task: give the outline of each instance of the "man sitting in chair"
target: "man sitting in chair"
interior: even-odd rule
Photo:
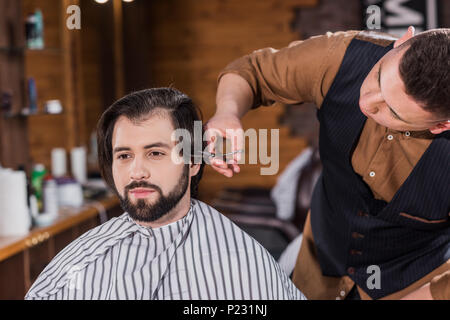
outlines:
[[[167,88],[155,88],[132,93],[117,101],[104,112],[98,124],[98,142],[99,164],[103,178],[118,196],[125,213],[85,233],[60,252],[42,272],[27,294],[27,299],[305,299],[303,294],[298,290],[272,257],[263,247],[216,210],[202,202],[194,199],[202,173],[203,164],[187,163],[173,161],[173,150],[177,143],[171,139],[174,129],[186,129],[193,137],[194,121],[200,120],[195,107],[190,98],[175,89]]]

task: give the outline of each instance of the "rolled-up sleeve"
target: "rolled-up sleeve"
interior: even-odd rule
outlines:
[[[253,108],[263,105],[271,105],[275,102],[280,102],[286,104],[299,104],[305,102],[314,102],[319,108],[337,72],[349,43],[359,31],[334,32],[329,32],[324,35],[312,37],[306,40],[293,42],[286,47],[278,50],[271,48],[266,48],[255,51],[232,62],[219,74],[218,81],[225,73],[235,73],[244,78],[249,84],[253,92],[254,97]]]

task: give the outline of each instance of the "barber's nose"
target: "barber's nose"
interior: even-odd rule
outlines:
[[[130,178],[134,180],[141,180],[150,178],[150,170],[145,166],[144,161],[141,160],[136,158],[133,163],[131,169]]]
[[[383,99],[379,93],[369,93],[360,98],[360,103],[361,107],[367,112],[373,114],[377,113],[379,110],[380,103],[384,100]]]

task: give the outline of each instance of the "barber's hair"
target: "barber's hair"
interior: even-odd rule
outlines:
[[[400,49],[405,46],[407,48],[400,62],[399,69],[400,75],[404,83],[407,94],[420,104],[423,109],[431,113],[440,119],[450,119],[450,29],[434,29],[418,34],[404,43],[398,48]]]
[[[187,129],[191,135],[191,151],[193,150],[194,142],[194,121],[201,121],[201,112],[188,96],[173,88],[152,88],[135,92],[127,95],[112,104],[102,115],[97,126],[97,135],[98,163],[101,175],[109,187],[117,193],[113,177],[112,170],[113,157],[112,152],[112,137],[116,121],[120,116],[124,116],[134,123],[138,124],[148,119],[162,110],[166,111],[170,116],[173,125],[175,129]],[[198,193],[198,186],[202,176],[204,165],[202,162],[198,174],[191,178],[191,197],[197,197]],[[204,150],[204,142],[202,141],[203,148]]]

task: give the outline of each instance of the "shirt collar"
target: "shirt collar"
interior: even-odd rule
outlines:
[[[195,208],[195,200],[191,198],[190,206],[189,210],[185,216],[178,220],[160,227],[155,228],[143,226],[134,221],[126,211],[125,215],[127,220],[133,224],[138,232],[147,237],[151,237],[152,238],[162,236],[166,245],[171,240],[170,238],[174,238],[183,230],[186,224],[191,222],[194,214]],[[168,235],[172,235],[169,238]]]
[[[386,129],[386,133],[402,135],[410,138],[425,139],[432,139],[436,136],[435,135],[431,133],[428,129],[419,131],[400,131],[392,129],[385,127]]]

